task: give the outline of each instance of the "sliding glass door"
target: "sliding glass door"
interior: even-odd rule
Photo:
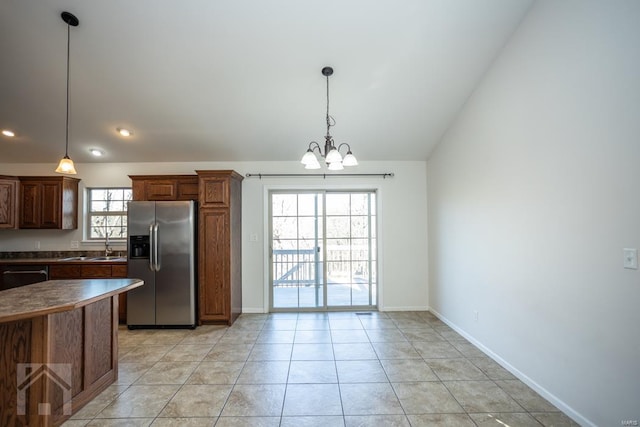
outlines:
[[[343,192],[330,191],[297,192],[285,191],[271,191],[270,196],[271,272],[270,303],[272,311],[299,310],[368,309],[377,307],[377,282],[376,195],[374,191]]]

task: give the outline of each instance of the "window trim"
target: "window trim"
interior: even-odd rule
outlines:
[[[104,242],[105,238],[91,238],[91,220],[94,215],[94,213],[91,209],[91,204],[92,200],[91,194],[92,190],[128,190],[132,192],[132,187],[120,186],[98,186],[96,187],[86,187],[84,194],[84,217],[85,223],[83,229],[83,243],[89,243]],[[103,212],[96,212],[95,215],[110,216],[126,216],[128,211],[116,211],[107,213]],[[117,237],[109,238],[110,241],[116,243],[123,243],[127,240],[126,236],[121,238]]]

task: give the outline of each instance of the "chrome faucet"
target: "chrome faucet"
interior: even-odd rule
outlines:
[[[105,244],[105,257],[107,257],[111,255],[113,251],[110,246],[109,235],[109,233],[106,233]]]

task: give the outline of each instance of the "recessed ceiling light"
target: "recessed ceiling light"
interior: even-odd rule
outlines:
[[[133,132],[127,129],[123,128],[116,128],[117,131],[121,136],[128,137],[134,134],[133,133]]]
[[[3,135],[9,137],[14,137],[16,133],[8,129],[3,129],[2,132]]]
[[[100,157],[104,155],[104,152],[98,149],[93,148],[89,150],[92,155],[98,157]]]

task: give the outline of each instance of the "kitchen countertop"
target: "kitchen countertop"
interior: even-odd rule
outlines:
[[[120,257],[103,260],[91,259],[95,257],[88,257],[87,259],[77,260],[71,260],[64,258],[0,258],[0,265],[31,264],[31,265],[38,264],[83,264],[92,263],[127,264],[127,257]]]
[[[101,299],[108,297],[142,286],[144,282],[139,279],[90,279],[68,280],[51,280],[11,289],[0,291],[0,323],[8,322],[37,317],[42,315],[72,310],[84,306]]]

